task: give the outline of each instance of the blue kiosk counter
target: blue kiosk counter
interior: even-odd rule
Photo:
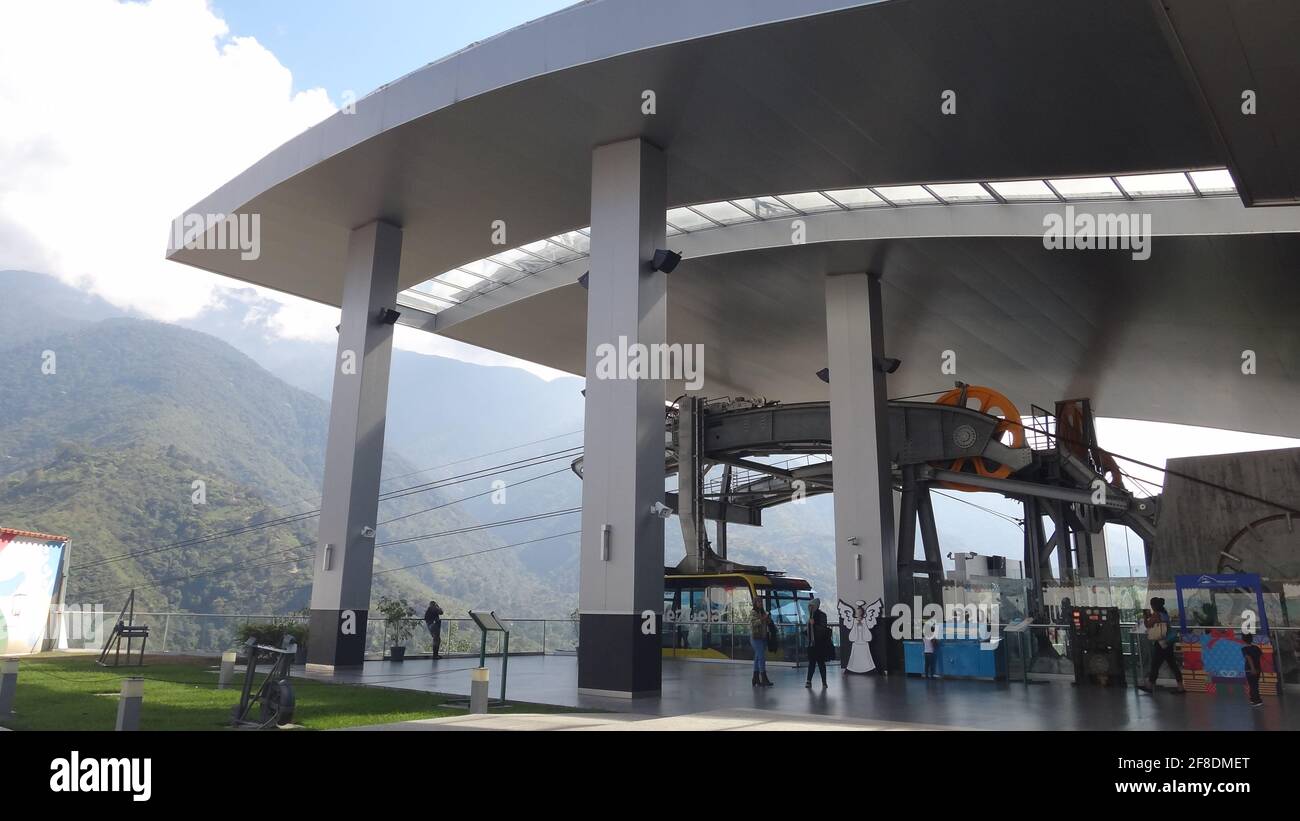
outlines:
[[[969,638],[941,638],[937,641],[935,669],[936,674],[949,678],[973,678],[997,681],[1007,679],[1006,648],[1000,638],[987,639]],[[904,640],[905,674],[924,675],[924,654],[921,640]],[[943,635],[949,635],[951,631],[945,630]]]

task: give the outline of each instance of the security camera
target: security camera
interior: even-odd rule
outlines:
[[[375,528],[368,526],[364,526],[361,530],[361,536],[364,538],[371,539],[375,538],[376,534]]]
[[[673,510],[662,502],[655,502],[650,509],[653,514],[662,519],[668,519],[674,514]]]

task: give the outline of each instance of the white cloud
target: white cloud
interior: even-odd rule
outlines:
[[[206,306],[221,278],[163,260],[170,219],[290,137],[331,114],[336,109],[320,88],[293,94],[291,73],[255,39],[230,36],[227,26],[200,0],[169,0],[129,5],[108,0],[71,0],[55,2],[4,2],[0,19],[0,267],[35,269],[94,291],[114,303],[166,320],[192,316]]]
[[[115,303],[166,321],[192,317],[222,300],[221,289],[247,285],[163,259],[171,219],[287,140],[337,110],[322,88],[294,93],[291,71],[254,38],[234,36],[204,0],[156,0],[146,3],[122,3],[111,0],[0,2],[0,268],[26,269],[51,274]],[[258,287],[257,294],[280,305],[276,315],[249,317],[286,339],[332,341],[339,310]],[[548,379],[560,374],[550,369],[407,329],[397,333],[398,347],[484,364],[520,367]]]

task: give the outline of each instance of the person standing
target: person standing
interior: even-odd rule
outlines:
[[[1243,632],[1242,636],[1243,644],[1241,650],[1244,662],[1245,674],[1248,686],[1248,694],[1250,706],[1264,706],[1259,690],[1259,684],[1262,667],[1262,650],[1253,643],[1253,634]]]
[[[811,599],[809,606],[809,616],[807,640],[809,664],[805,687],[811,689],[814,669],[819,669],[823,689],[827,687],[826,660],[833,657],[833,647],[831,631],[828,625],[826,614],[820,609],[820,599]]]
[[[928,679],[937,678],[936,671],[936,659],[938,643],[938,625],[932,620],[923,627],[922,639],[924,662],[924,678]]]
[[[1165,607],[1165,600],[1160,597],[1153,597],[1150,601],[1151,608],[1144,619],[1147,630],[1147,636],[1151,643],[1152,658],[1148,681],[1148,686],[1138,688],[1146,693],[1154,693],[1156,681],[1162,664],[1168,664],[1177,683],[1177,687],[1173,692],[1181,694],[1186,692],[1171,637],[1171,618]]]
[[[775,628],[760,599],[752,609],[750,617],[751,641],[754,657],[753,663],[752,686],[773,686],[766,673],[766,656],[769,637]]]
[[[443,611],[438,605],[435,600],[431,600],[424,616],[424,621],[431,637],[432,643],[432,655],[435,660],[440,659],[441,628],[440,628]]]

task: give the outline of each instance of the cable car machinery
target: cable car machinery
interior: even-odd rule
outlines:
[[[1137,497],[1127,489],[1114,458],[1097,446],[1089,399],[1061,400],[1052,414],[1035,406],[1029,436],[1016,405],[994,389],[960,383],[933,402],[889,401],[891,468],[901,498],[896,557],[900,600],[911,600],[918,575],[931,587],[932,601],[941,601],[942,563],[931,498],[932,489],[997,492],[1025,504],[1024,551],[1031,612],[1041,609],[1042,583],[1052,576],[1051,555],[1056,551],[1061,578],[1093,574],[1091,539],[1109,521],[1129,526],[1144,541],[1149,559],[1158,509],[1158,497]],[[726,557],[726,524],[761,525],[762,510],[795,498],[833,492],[832,462],[828,460],[791,468],[755,461],[766,457],[832,454],[829,402],[786,404],[762,399],[728,398],[714,401],[687,395],[668,409],[666,416],[665,473],[678,475],[678,491],[665,494],[665,505],[678,513],[687,552],[669,575],[752,573],[774,575],[764,567],[737,563]],[[718,523],[718,552],[711,545],[704,524],[709,518]],[[717,489],[706,488],[706,476],[716,466],[724,467]],[[924,559],[914,559],[918,524]],[[1045,533],[1044,518],[1053,523],[1050,537]],[[581,457],[572,467],[581,477]]]

